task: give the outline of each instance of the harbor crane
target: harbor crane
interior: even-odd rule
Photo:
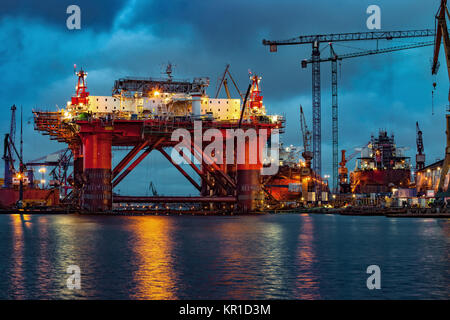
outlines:
[[[339,185],[340,189],[339,192],[342,193],[348,193],[351,191],[350,186],[350,182],[348,176],[348,170],[346,166],[348,162],[361,152],[362,148],[363,148],[367,147],[370,143],[370,142],[366,144],[361,148],[356,148],[356,151],[351,154],[346,158],[346,150],[341,150],[341,162],[339,162]]]
[[[447,67],[448,76],[450,81],[450,42],[446,19],[446,15],[449,16],[447,5],[447,0],[442,0],[436,16],[436,31],[432,69],[432,73],[433,75],[437,74],[439,63],[439,55],[441,43],[443,41]],[[437,195],[438,198],[443,198],[446,192],[448,194],[448,188],[444,192],[445,179],[449,170],[450,162],[450,114],[446,113],[446,142],[445,157],[440,176]],[[450,87],[449,89],[449,104],[450,102]]]
[[[337,191],[339,178],[338,167],[338,80],[338,73],[337,62],[346,59],[378,54],[386,53],[434,45],[434,41],[429,41],[427,42],[421,42],[405,45],[383,48],[379,48],[371,50],[357,52],[338,55],[335,51],[332,43],[329,44],[330,48],[330,57],[321,59],[318,61],[319,63],[326,62],[331,62],[331,77],[332,99],[332,146],[333,184],[333,188],[335,192]],[[307,68],[307,64],[313,63],[313,59],[304,59],[301,63],[302,68]]]
[[[359,152],[357,151],[352,154],[347,158],[346,159],[345,153],[346,155],[346,150],[341,150],[341,162],[338,164],[340,165],[339,170],[339,179],[340,193],[349,193],[350,191],[350,185],[348,177],[348,170],[346,166],[347,162],[349,161],[356,156]]]
[[[30,161],[26,163],[27,168],[39,167],[43,167],[38,170],[46,169],[44,167],[52,167],[52,169],[48,175],[54,179],[49,182],[52,187],[58,187],[60,190],[60,194],[66,196],[69,188],[70,190],[72,187],[68,181],[72,179],[68,171],[70,166],[73,165],[71,149],[65,148],[49,154],[45,156]]]
[[[417,148],[416,161],[416,173],[420,170],[422,170],[425,166],[425,158],[423,140],[422,136],[422,132],[420,129],[419,124],[420,123],[416,122],[416,144]]]
[[[15,117],[16,107],[14,104],[11,108],[11,118],[10,129],[9,134],[5,134],[4,143],[4,152],[3,156],[5,173],[4,174],[4,184],[7,188],[11,187],[12,181],[12,174],[15,173],[14,166],[14,160],[12,151],[12,147],[16,148],[14,144],[15,142],[16,121]]]
[[[277,46],[298,45],[303,45],[308,44],[312,45],[312,103],[313,125],[313,170],[321,177],[321,102],[320,63],[320,43],[359,41],[380,40],[388,40],[404,38],[414,38],[434,36],[435,34],[434,30],[428,29],[423,30],[389,31],[363,32],[313,35],[300,36],[285,40],[262,40],[262,44],[270,47],[270,52],[277,52]]]
[[[303,149],[302,156],[305,160],[306,167],[310,169],[311,167],[311,161],[313,157],[313,154],[310,149],[311,137],[311,133],[307,126],[306,120],[305,117],[302,106],[300,104],[300,120],[301,128],[303,143]]]

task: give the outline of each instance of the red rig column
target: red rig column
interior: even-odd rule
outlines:
[[[86,134],[82,136],[84,165],[84,175],[86,180],[83,188],[82,199],[82,208],[87,211],[91,212],[108,211],[112,210],[112,195],[111,172],[111,156],[112,136],[108,133],[96,133],[92,134]]]
[[[81,188],[83,181],[82,174],[83,176],[83,161],[82,146],[80,145],[75,145],[70,147],[73,155],[73,165],[74,169],[73,172],[74,184],[74,188],[77,189]]]
[[[260,161],[259,153],[263,151],[258,146],[258,136],[245,139],[245,143],[238,143],[237,147],[238,162],[239,160],[239,152],[245,152],[245,162],[241,164],[237,163],[237,199],[238,211],[241,213],[248,213],[260,210],[261,208],[263,200],[260,179],[260,173],[262,168],[262,164]],[[256,162],[252,161],[252,157],[256,157]]]

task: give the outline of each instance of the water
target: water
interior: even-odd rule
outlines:
[[[382,217],[348,217],[336,215],[296,215],[292,214],[236,217],[149,216],[141,217],[110,217],[67,215],[0,215],[0,299],[80,299],[93,298],[116,299],[379,299],[450,299],[450,220],[424,219],[390,219]],[[381,290],[368,290],[366,284],[367,276],[366,267],[375,264],[381,268]],[[68,265],[78,265],[81,270],[81,290],[69,290],[65,284],[70,275],[66,273]]]

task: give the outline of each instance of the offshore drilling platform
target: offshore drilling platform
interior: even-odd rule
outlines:
[[[259,211],[264,208],[264,191],[261,185],[260,173],[264,164],[260,157],[253,164],[249,155],[251,146],[258,142],[260,129],[266,130],[268,140],[274,130],[283,131],[284,119],[278,115],[267,115],[263,103],[260,87],[260,77],[251,74],[251,82],[241,109],[241,99],[221,99],[208,97],[205,90],[209,84],[209,78],[196,78],[192,81],[179,81],[172,78],[170,64],[167,70],[168,79],[138,78],[126,78],[115,81],[112,96],[93,96],[87,91],[86,72],[82,70],[75,73],[78,77],[76,93],[62,110],[48,112],[34,111],[35,128],[53,139],[67,144],[73,155],[73,191],[66,197],[85,212],[109,212],[113,210],[113,203],[194,203],[203,205],[203,209],[244,213]],[[158,150],[201,194],[197,197],[138,197],[114,195],[113,190],[152,150]],[[216,154],[204,153],[206,143],[193,140],[181,148],[170,138],[176,129],[183,129],[194,135],[203,133],[209,129],[216,129],[228,140],[227,129],[255,130],[258,134],[235,144],[233,163],[218,163]],[[200,184],[181,167],[165,149],[174,147],[200,178]],[[131,147],[129,153],[112,169],[112,146]],[[245,152],[244,163],[236,161],[238,152]],[[195,125],[200,122],[200,129]],[[224,140],[224,151],[227,144]],[[260,145],[259,154],[263,151]]]

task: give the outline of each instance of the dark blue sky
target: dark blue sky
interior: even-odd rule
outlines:
[[[74,63],[87,69],[89,91],[94,95],[109,95],[115,79],[126,76],[160,76],[164,65],[169,60],[175,64],[175,77],[184,78],[207,76],[211,78],[210,95],[214,93],[215,85],[226,64],[230,63],[232,72],[243,90],[248,84],[248,68],[261,75],[264,100],[268,113],[286,114],[287,118],[287,129],[282,141],[289,144],[300,144],[300,135],[298,107],[301,103],[311,124],[311,69],[300,69],[300,61],[310,56],[310,46],[282,47],[274,54],[261,44],[262,39],[284,39],[310,34],[366,31],[366,8],[372,3],[381,7],[381,30],[401,30],[434,28],[434,17],[439,1],[408,1],[404,0],[390,1],[335,1],[239,0],[217,1],[213,0],[125,1],[73,1],[55,0],[42,2],[8,0],[3,2],[0,17],[0,66],[3,115],[0,120],[4,133],[9,129],[9,107],[14,104],[24,107],[25,129],[25,160],[31,160],[65,147],[33,131],[31,109],[53,109],[64,105],[74,91],[75,81],[73,70]],[[395,134],[398,145],[410,147],[409,155],[415,157],[415,121],[419,121],[423,131],[428,164],[444,156],[444,117],[449,83],[444,65],[436,79],[430,73],[431,46],[397,53],[346,60],[340,67],[339,85],[340,149],[351,149],[365,144],[372,134],[383,128]],[[146,193],[149,180],[153,180],[160,192],[167,194],[184,194],[195,190],[172,168],[156,154],[142,163],[140,170],[127,177],[119,187],[122,193]],[[323,174],[331,174],[331,121],[330,64],[322,64],[322,108]],[[81,30],[67,30],[66,25],[66,7],[71,4],[78,4],[81,9]],[[374,48],[375,42],[353,42],[334,46],[338,54]],[[437,92],[435,98],[435,114],[431,115],[431,93],[433,81],[437,81]],[[385,43],[380,42],[380,46],[391,46],[413,42],[407,39]],[[117,153],[113,159],[116,163],[122,155]],[[324,49],[323,55],[328,56],[328,49]],[[440,61],[445,65],[442,53]]]

